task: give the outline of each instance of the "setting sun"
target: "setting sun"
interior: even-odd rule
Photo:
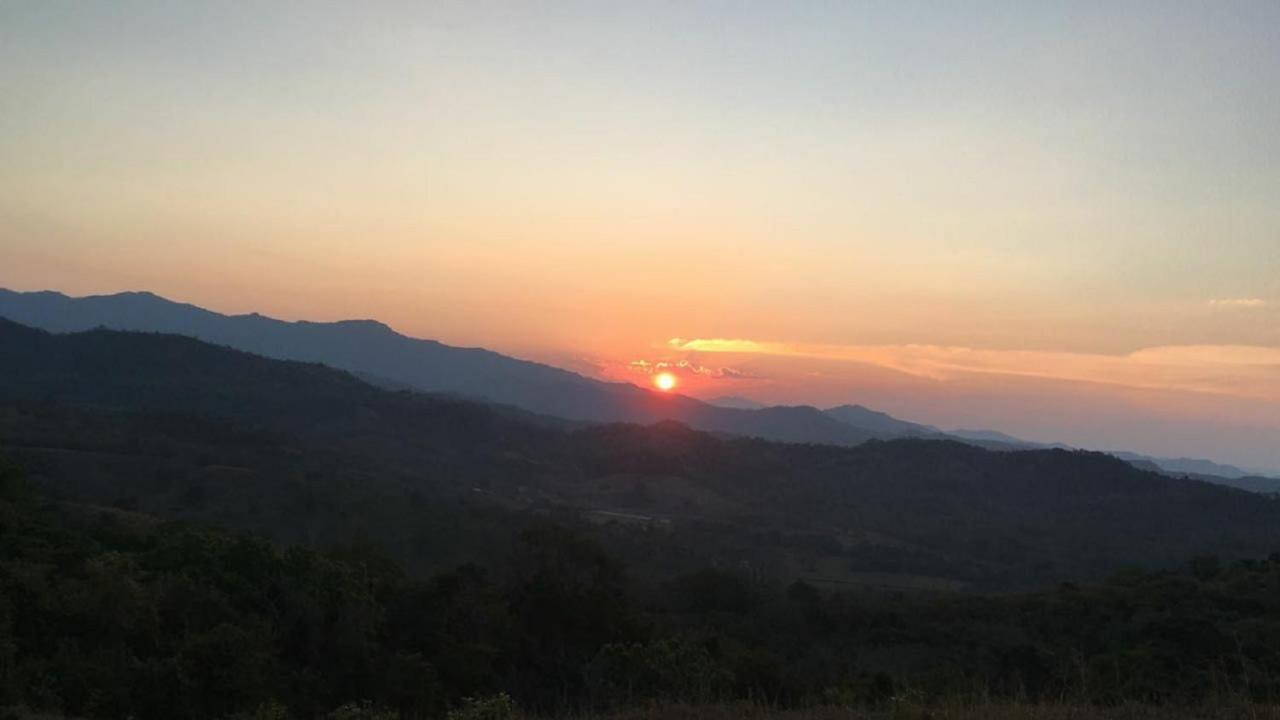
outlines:
[[[664,372],[654,376],[654,385],[659,389],[665,392],[670,391],[677,385],[677,379],[672,373]]]

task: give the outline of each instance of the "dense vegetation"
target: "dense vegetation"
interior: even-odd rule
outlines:
[[[903,440],[843,448],[720,438],[675,425],[568,427],[558,421],[446,397],[381,390],[324,366],[270,360],[180,337],[99,331],[59,337],[0,320],[0,445],[27,468],[34,483],[59,497],[252,530],[282,542],[316,545],[373,538],[416,575],[471,561],[492,564],[532,515],[552,515],[571,525],[602,524],[590,534],[643,577],[658,579],[706,565],[736,568],[783,582],[801,578],[821,584],[984,589],[1034,588],[1064,579],[1098,578],[1127,565],[1163,568],[1207,552],[1231,559],[1264,556],[1280,541],[1280,504],[1275,499],[1146,472],[1104,455],[1056,450],[995,452],[945,441]]]
[[[1034,703],[1006,701],[923,703],[908,699],[894,701],[885,707],[875,709],[838,706],[822,706],[799,708],[780,708],[761,703],[726,703],[710,705],[658,704],[605,714],[574,715],[575,720],[1243,720],[1280,720],[1280,706],[1241,702],[1189,707],[1132,703],[1116,706],[1083,705],[1076,703]]]
[[[881,708],[891,703],[998,698],[1111,704],[1128,700],[1179,705],[1226,698],[1275,702],[1280,683],[1280,555],[1280,504],[1271,498],[1146,472],[1104,455],[1063,451],[993,452],[952,442],[913,440],[840,448],[715,437],[677,425],[582,427],[453,398],[383,390],[322,366],[273,361],[179,337],[98,331],[59,337],[0,321],[0,526],[0,704],[97,718],[356,717],[385,711],[408,718],[440,716],[478,697],[539,712],[613,709],[652,701]]]
[[[528,709],[602,708],[654,699],[696,701],[756,698],[778,705],[825,703],[873,708],[895,697],[992,697],[1183,703],[1225,697],[1274,701],[1280,691],[1280,557],[1223,566],[1210,557],[1194,561],[1184,572],[1123,573],[1100,585],[1065,585],[1051,592],[999,596],[827,594],[799,582],[785,587],[707,568],[656,586],[631,583],[622,567],[586,538],[552,523],[532,525],[509,551],[511,572],[501,580],[472,565],[420,580],[408,576],[376,546],[356,543],[320,551],[279,547],[253,536],[156,520],[133,513],[54,502],[38,497],[6,466],[0,478],[0,703],[102,718],[216,718],[270,708],[309,718],[363,701],[411,717],[434,717],[470,697],[507,692]]]

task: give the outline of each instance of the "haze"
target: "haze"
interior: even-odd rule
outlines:
[[[13,2],[0,5],[0,287],[81,294],[143,289],[220,310],[312,319],[377,318],[408,334],[536,358],[595,376],[646,383],[655,371],[677,372],[682,392],[781,403],[861,403],[940,427],[989,427],[1040,440],[1280,468],[1280,99],[1280,4],[1151,2],[1107,8],[1085,3],[886,4],[608,3],[115,3]]]

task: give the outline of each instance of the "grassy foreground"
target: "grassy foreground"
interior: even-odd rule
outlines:
[[[603,714],[575,714],[550,717],[475,708],[449,713],[448,720],[1280,720],[1280,704],[1224,703],[1185,707],[1127,704],[1111,707],[1070,704],[1034,704],[1011,702],[995,702],[978,704],[950,704],[926,706],[914,703],[899,703],[883,710],[871,710],[834,707],[782,710],[756,704],[736,703],[705,705],[661,704]],[[370,709],[359,710],[352,707],[326,716],[324,720],[399,720],[400,716],[393,712]],[[86,720],[85,718],[27,712],[20,708],[0,708],[0,720]],[[228,716],[228,720],[278,720],[288,715],[260,711],[252,714]]]
[[[797,710],[775,710],[750,704],[732,704],[705,706],[669,705],[629,710],[603,716],[579,716],[579,720],[1280,720],[1280,705],[1237,704],[1209,705],[1192,708],[1130,704],[1108,708],[1080,705],[1035,705],[1020,703],[997,703],[961,706],[924,706],[904,703],[879,711],[860,710],[832,707]]]

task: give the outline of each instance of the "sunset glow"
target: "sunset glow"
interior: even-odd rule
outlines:
[[[701,4],[554,3],[264,4],[214,3],[9,3],[0,8],[0,83],[8,100],[0,124],[0,288],[85,295],[144,290],[220,312],[313,321],[373,318],[408,336],[497,351],[597,378],[708,399],[726,396],[774,404],[870,403],[922,423],[1025,431],[1037,439],[1280,466],[1280,216],[1280,97],[1273,78],[1280,77],[1280,3],[1259,2],[1227,12],[1203,3],[926,4],[908,12],[891,3],[742,3],[731,11]]]
[[[0,0],[0,509],[4,591],[22,600],[0,631],[4,677],[0,717],[413,718],[792,718],[879,717],[906,692],[912,715],[956,718],[1273,717],[1280,707],[1280,308],[1280,0],[769,2],[468,1]]]

